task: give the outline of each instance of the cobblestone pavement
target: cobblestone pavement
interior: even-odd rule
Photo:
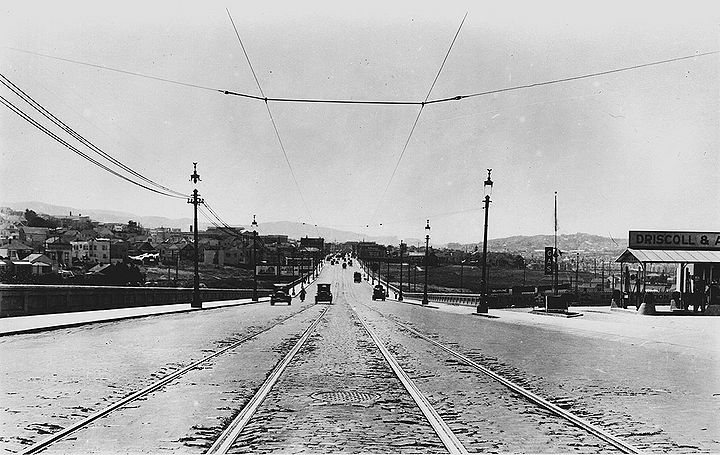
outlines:
[[[268,302],[206,311],[109,322],[32,334],[7,336],[0,338],[0,449],[7,453],[17,452],[78,421],[162,377],[260,329],[311,306],[309,299],[303,304],[294,299],[292,306],[270,306]],[[204,417],[199,424],[201,428],[209,423]],[[185,437],[193,438],[191,430]],[[173,414],[173,404],[167,409]],[[189,372],[190,378],[198,372]],[[254,354],[248,360],[255,361]]]
[[[612,446],[550,413],[511,391],[501,384],[459,361],[441,349],[405,331],[399,331],[396,325],[362,305],[357,305],[357,311],[369,323],[438,412],[470,452],[577,453],[611,453],[616,451]]]
[[[654,452],[720,452],[720,369],[717,362],[698,351],[657,342],[651,343],[640,342],[631,336],[603,335],[585,328],[581,331],[556,327],[552,329],[527,323],[517,323],[471,316],[467,310],[464,314],[446,312],[388,301],[384,303],[368,302],[370,306],[405,323],[447,345],[490,367],[496,372],[517,381],[530,390],[551,400],[642,449]],[[562,325],[571,325],[573,320],[562,320]],[[609,315],[610,320],[619,315]]]
[[[343,279],[343,270],[337,267],[333,281],[334,304],[305,346],[288,368],[241,434],[230,452],[237,453],[301,453],[429,453],[446,452],[440,440],[425,419],[420,410],[389,367],[378,349],[348,307],[347,296],[348,280]]]
[[[328,453],[429,453],[447,452],[358,321],[361,316],[384,342],[467,448],[477,452],[615,452],[612,448],[529,403],[435,347],[401,329],[375,311],[409,325],[644,450],[652,452],[720,452],[720,364],[710,348],[692,349],[675,330],[671,342],[657,338],[653,327],[645,326],[627,335],[614,324],[625,315],[603,315],[534,324],[531,316],[480,318],[458,310],[442,311],[391,302],[371,301],[368,283],[352,283],[353,268],[327,267],[318,282],[332,282],[335,302],[234,445],[233,452]],[[326,306],[313,304],[314,285],[304,304],[271,307],[269,303],[119,321],[0,338],[0,451],[15,453],[189,363],[304,309],[301,313],[260,336],[190,372],[144,398],[114,412],[51,448],[56,453],[113,453],[204,452],[248,401],[276,364]],[[667,328],[678,324],[665,319],[657,324]]]

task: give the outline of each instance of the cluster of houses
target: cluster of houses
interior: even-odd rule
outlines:
[[[3,212],[0,222],[0,272],[10,270],[23,270],[32,275],[58,274],[99,273],[108,266],[121,263],[132,263],[146,265],[178,266],[184,261],[195,261],[195,250],[193,232],[172,228],[144,228],[131,221],[125,224],[91,222],[87,217],[59,217],[61,228],[29,227],[22,216],[9,216]],[[288,265],[291,258],[304,257],[323,257],[325,247],[322,239],[303,238],[298,241],[288,239],[288,235],[262,235],[240,229],[210,228],[198,232],[199,261],[208,265],[250,267],[255,257],[256,264]]]

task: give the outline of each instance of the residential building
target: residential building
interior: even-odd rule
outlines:
[[[54,270],[68,268],[72,265],[72,247],[69,241],[64,240],[62,237],[57,236],[49,238],[45,241],[45,255],[51,260]]]
[[[100,264],[108,264],[111,262],[110,257],[110,239],[106,238],[96,238],[89,241],[89,257],[90,261]]]
[[[89,261],[90,241],[70,241],[71,249],[71,260],[73,263],[78,262],[82,262]]]
[[[32,247],[23,243],[18,240],[12,240],[7,243],[0,245],[0,257],[2,257],[14,261],[18,261],[23,259],[27,256],[34,252],[33,251]]]

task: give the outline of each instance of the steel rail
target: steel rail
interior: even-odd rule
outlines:
[[[267,396],[272,388],[278,380],[289,364],[305,343],[316,327],[327,312],[330,307],[326,307],[315,321],[307,328],[291,350],[286,355],[280,363],[278,363],[266,380],[247,404],[216,440],[206,453],[210,454],[219,453],[227,453],[247,423]]]
[[[508,388],[543,408],[559,416],[564,418],[580,428],[610,444],[624,453],[643,453],[640,449],[626,442],[591,423],[560,407],[504,377],[483,366],[464,355],[426,336],[415,329],[386,315],[375,309],[365,305],[368,308],[420,338],[433,344],[472,367],[501,383]]]
[[[312,307],[313,306],[309,306],[264,329],[252,334],[193,363],[160,379],[144,388],[129,395],[101,410],[68,427],[65,428],[43,440],[27,448],[19,453],[22,455],[34,454],[46,448],[56,442],[84,427],[96,420],[127,404],[152,392],[158,389],[211,359],[239,346],[244,343],[268,331]]]
[[[388,350],[377,336],[362,319],[358,313],[352,308],[363,327],[373,340],[400,381],[414,400],[442,442],[451,454],[468,454],[468,452],[453,432],[419,389],[405,372],[394,357]]]

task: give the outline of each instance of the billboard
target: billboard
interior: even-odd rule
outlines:
[[[700,232],[678,231],[629,231],[629,248],[638,249],[683,250],[720,250],[720,232]]]
[[[259,265],[257,266],[256,267],[256,274],[259,275],[277,275],[277,266],[271,265]]]
[[[279,275],[284,276],[298,276],[300,275],[299,266],[280,266],[279,271]]]

